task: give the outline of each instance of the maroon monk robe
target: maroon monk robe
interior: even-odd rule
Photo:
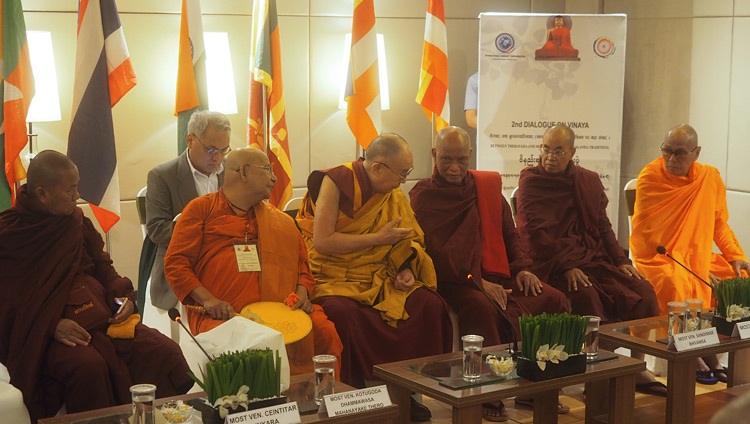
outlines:
[[[156,331],[139,324],[133,340],[112,339],[105,335],[107,320],[118,309],[113,297],[134,297],[132,283],[117,274],[107,253],[103,251],[103,241],[91,222],[77,207],[70,216],[56,216],[32,210],[25,185],[19,194],[16,207],[0,213],[0,300],[0,360],[8,367],[12,384],[20,389],[33,420],[55,414],[64,401],[68,413],[130,402],[129,386],[134,383],[153,383],[158,385],[157,397],[170,396],[184,393],[193,385],[186,373],[189,369],[177,345]],[[70,313],[71,309],[76,310],[106,311],[106,317],[90,316],[85,329],[93,336],[89,346],[68,347],[52,339],[59,320]],[[81,287],[85,287],[89,302],[84,302],[85,309],[74,307],[71,303]]]
[[[659,315],[659,311],[652,285],[645,280],[632,277],[619,270],[618,266],[631,263],[617,241],[606,213],[608,201],[598,174],[571,163],[562,174],[548,174],[541,164],[521,171],[517,196],[518,215],[517,220],[519,231],[530,250],[538,276],[565,293],[570,298],[573,313],[600,316],[604,322],[635,319]],[[586,274],[592,283],[592,287],[578,287],[577,291],[569,291],[563,273],[577,267]]]
[[[514,328],[518,329],[518,317],[524,314],[533,315],[545,312],[564,312],[568,310],[568,302],[564,294],[547,285],[539,296],[525,296],[518,288],[513,278],[518,272],[529,269],[532,263],[514,225],[510,208],[501,191],[502,184],[492,184],[489,189],[496,188],[495,193],[482,193],[482,201],[487,203],[496,214],[495,219],[501,230],[495,234],[495,242],[502,243],[504,249],[495,249],[497,254],[504,251],[506,258],[501,265],[483,263],[483,241],[481,235],[489,226],[490,217],[479,212],[477,182],[474,173],[468,173],[462,186],[450,184],[435,169],[432,179],[420,180],[410,192],[411,203],[421,227],[425,232],[427,251],[433,259],[438,277],[438,291],[459,316],[459,327],[461,334],[479,334],[485,338],[485,345],[494,345],[514,340],[507,321],[477,288],[465,278],[468,270],[479,281],[483,278],[513,291],[508,298],[506,313]],[[504,265],[509,267],[509,274],[489,272],[488,268],[502,269]],[[501,183],[499,173],[488,177]]]

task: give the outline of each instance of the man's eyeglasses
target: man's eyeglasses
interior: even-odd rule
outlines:
[[[414,168],[412,167],[411,166],[408,170],[403,173],[398,173],[391,168],[391,167],[386,164],[382,162],[374,162],[382,165],[395,175],[399,177],[403,180],[406,180]]]
[[[212,156],[217,153],[221,153],[222,155],[226,155],[232,150],[230,146],[225,147],[223,148],[209,147],[204,144],[196,134],[192,134],[195,138],[203,147],[206,151],[206,153],[210,156]]]
[[[699,146],[695,146],[692,150],[688,151],[683,149],[677,150],[673,150],[669,148],[665,148],[663,144],[662,144],[660,148],[662,154],[666,157],[674,156],[676,158],[682,158],[695,151],[698,147]]]
[[[544,148],[540,148],[540,153],[543,155],[551,155],[556,158],[560,158],[568,154],[571,151],[555,150],[550,150],[547,148],[542,147]]]

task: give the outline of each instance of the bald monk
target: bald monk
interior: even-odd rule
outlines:
[[[366,152],[365,159],[312,173],[308,179],[308,190],[297,218],[309,249],[311,267],[318,283],[313,294],[314,302],[323,306],[331,320],[335,323],[345,345],[341,380],[356,387],[363,387],[366,380],[372,380],[372,365],[449,352],[452,346],[452,329],[447,306],[436,292],[437,284],[433,262],[424,250],[424,237],[406,197],[399,187],[412,171],[413,157],[406,140],[395,134],[383,134],[372,141]],[[430,412],[424,406],[412,404],[412,419],[427,420]]]
[[[427,251],[435,263],[438,280],[438,291],[458,315],[460,334],[477,334],[483,336],[485,345],[490,346],[517,340],[519,332],[518,318],[522,315],[569,312],[569,305],[564,293],[542,283],[530,270],[532,263],[515,227],[510,206],[503,196],[501,175],[492,171],[468,171],[469,159],[472,152],[469,134],[460,127],[446,127],[439,132],[432,153],[435,165],[432,178],[419,181],[410,192],[411,204],[425,233]],[[503,419],[504,411],[497,411],[496,405],[485,404],[484,410],[485,419],[494,421]],[[491,298],[492,302],[466,277],[469,272]],[[493,301],[505,311],[505,315],[501,315]]]
[[[655,316],[659,314],[655,293],[650,283],[634,268],[617,241],[606,213],[608,200],[598,174],[576,165],[571,160],[575,154],[575,133],[568,127],[560,123],[544,132],[540,164],[522,169],[519,180],[517,226],[530,251],[538,277],[568,295],[574,314],[600,316],[603,322],[625,321]],[[636,378],[637,390],[651,394],[666,395],[666,388],[645,371]],[[642,354],[633,355],[642,358]]]
[[[77,168],[68,157],[55,151],[48,150],[39,153],[29,164],[27,184],[21,187],[16,206],[0,214],[0,349],[0,361],[8,367],[12,384],[21,390],[33,423],[38,419],[55,415],[63,404],[70,413],[112,406],[132,402],[128,387],[137,383],[154,383],[157,387],[156,397],[170,397],[186,393],[194,385],[187,373],[189,368],[177,344],[157,331],[140,324],[134,306],[135,294],[130,280],[117,274],[99,233],[77,205],[79,176]]]
[[[707,281],[738,277],[741,271],[750,271],[747,258],[729,225],[725,187],[717,168],[696,162],[701,150],[696,132],[691,126],[683,124],[674,127],[668,131],[661,145],[661,156],[645,166],[638,176],[630,246],[637,269],[652,283],[656,293],[661,313],[666,315],[668,302],[696,298],[703,299],[705,309],[710,307],[712,298],[711,289],[702,283],[665,255],[657,253],[656,246],[664,246],[668,253]],[[719,367],[715,357],[704,358],[706,365],[698,363],[699,378],[702,370],[705,382],[710,382],[712,378],[705,373],[711,371],[718,381],[726,381],[726,372]],[[711,253],[715,242],[722,254]]]
[[[291,292],[299,298],[291,309],[300,309],[309,314],[313,324],[313,331],[305,338],[287,346],[291,373],[298,374],[312,371],[312,355],[317,354],[331,354],[340,359],[342,345],[333,323],[329,321],[320,306],[311,304],[309,297],[316,285],[309,269],[306,247],[292,219],[284,213],[265,201],[270,194],[276,181],[268,157],[260,150],[251,148],[232,151],[227,159],[223,186],[219,191],[196,198],[186,206],[177,222],[165,259],[165,274],[178,299],[186,305],[199,305],[206,309],[204,313],[188,307],[187,318],[192,333],[197,334],[213,329],[240,312],[246,305],[261,301],[284,302]],[[238,259],[259,259],[259,266],[239,269]],[[236,245],[257,252],[253,258],[241,253],[235,254]]]

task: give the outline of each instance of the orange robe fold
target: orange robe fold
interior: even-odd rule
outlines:
[[[676,259],[691,269],[705,280],[709,282],[709,272],[720,278],[730,278],[736,276],[729,262],[736,260],[748,260],[728,223],[725,187],[717,168],[694,162],[687,177],[675,176],[667,171],[663,158],[658,158],[645,166],[638,177],[630,247],[637,268],[653,285],[658,298],[661,313],[666,314],[666,304],[671,301],[693,298],[703,299],[706,306],[710,305],[712,294],[709,288],[665,255],[657,253],[656,248],[661,245]],[[723,255],[711,253],[715,242]]]
[[[179,300],[187,304],[193,303],[189,295],[195,288],[203,286],[218,298],[229,302],[238,314],[245,305],[261,301],[283,302],[289,293],[294,292],[298,284],[305,286],[309,294],[313,294],[315,283],[309,268],[306,247],[292,219],[266,202],[257,203],[246,215],[235,215],[221,191],[197,198],[188,204],[177,223],[165,259],[165,275]],[[328,319],[321,307],[314,305],[314,311],[310,314],[313,324],[313,330],[306,338],[287,346],[292,375],[312,371],[312,352],[332,354],[340,358],[342,346],[333,324]],[[234,251],[234,243],[245,243],[246,233],[249,243],[257,243],[261,266],[261,272],[239,272]],[[191,331],[195,334],[207,331],[224,322],[188,309],[187,318]]]

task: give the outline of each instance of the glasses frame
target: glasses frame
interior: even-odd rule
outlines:
[[[191,133],[195,138],[201,145],[209,156],[213,156],[217,153],[221,153],[223,155],[221,156],[226,156],[232,150],[231,146],[228,146],[222,149],[217,148],[213,147],[210,148],[204,144],[201,140],[196,134],[192,133]]]
[[[263,170],[268,174],[274,176],[275,176],[272,165],[261,165],[251,164],[247,163],[249,164],[244,164],[240,165],[240,167],[236,169],[234,169],[234,171],[239,173],[241,172],[243,167],[247,166],[259,168]]]
[[[414,169],[414,167],[413,166],[408,169],[405,173],[405,175],[400,174],[398,173],[385,163],[383,162],[374,162],[382,165],[392,173],[400,178],[401,180],[406,181],[409,176]]]
[[[572,149],[567,151],[559,150],[554,150],[544,149],[546,148],[540,146],[539,151],[541,155],[549,155],[555,158],[556,159],[564,157],[572,151]]]
[[[685,150],[678,152],[668,148],[665,148],[663,142],[659,149],[664,157],[668,158],[672,156],[678,159],[684,158],[695,151],[699,146],[696,145],[693,149],[689,151]]]

